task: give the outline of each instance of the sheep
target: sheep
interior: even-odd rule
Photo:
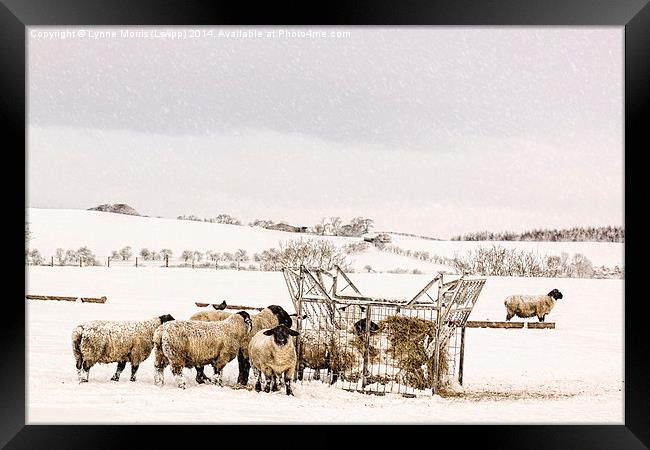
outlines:
[[[298,379],[302,381],[305,367],[314,370],[313,380],[320,380],[320,372],[323,368],[328,370],[329,379],[331,384],[335,383],[339,373],[352,373],[362,365],[363,359],[362,344],[364,340],[366,329],[366,318],[353,322],[342,332],[324,331],[311,328],[307,328],[301,332],[301,343],[299,351]],[[371,334],[371,349],[375,347],[373,343],[375,333],[380,329],[376,322],[370,321],[369,330]],[[342,325],[359,316],[354,314],[344,318],[338,323]]]
[[[189,320],[202,321],[221,321],[226,319],[233,314],[225,311],[217,310],[215,311],[201,311],[194,314],[190,316]]]
[[[247,385],[250,371],[250,364],[248,356],[248,343],[251,337],[258,331],[262,329],[272,328],[282,323],[291,328],[293,322],[289,314],[281,307],[277,305],[270,305],[251,318],[253,324],[253,328],[247,340],[237,356],[239,365],[238,384],[245,386]],[[196,313],[189,320],[210,321],[218,321],[226,319],[230,314],[222,311],[209,311]],[[204,373],[204,368],[201,366],[196,366],[196,380],[199,384],[204,382],[209,379]]]
[[[224,366],[236,357],[252,328],[252,322],[249,314],[244,311],[239,311],[223,321],[217,322],[210,322],[186,320],[180,320],[162,325],[155,331],[153,339],[155,351],[155,359],[154,366],[155,370],[154,381],[156,385],[164,385],[164,368],[169,364],[179,388],[185,389],[185,382],[182,376],[183,367],[202,367],[207,364],[211,364],[214,370],[215,376],[214,383],[222,386],[222,371]]]
[[[297,358],[294,342],[291,336],[299,336],[298,332],[289,328],[283,323],[271,329],[264,329],[257,332],[250,340],[248,352],[256,379],[255,389],[257,392],[261,391],[261,375],[264,374],[266,381],[265,392],[277,391],[277,377],[283,377],[287,395],[293,395],[291,387],[291,380],[294,374]]]
[[[250,363],[248,351],[248,344],[251,338],[259,331],[263,329],[270,329],[282,324],[289,328],[292,326],[293,322],[290,316],[281,306],[275,305],[270,305],[251,318],[253,326],[249,334],[245,343],[241,348],[239,354],[237,355],[239,367],[238,384],[245,386],[248,384],[251,364]]]
[[[545,295],[511,295],[504,300],[504,304],[507,310],[506,321],[509,321],[515,315],[522,318],[527,318],[537,316],[540,323],[543,322],[546,316],[554,307],[557,300],[564,297],[559,290],[554,289]]]
[[[192,315],[188,320],[205,321],[209,321],[216,322],[224,320],[231,316],[233,314],[222,310],[227,306],[224,300],[219,306],[212,305],[217,311],[200,311]],[[196,379],[197,383],[202,384],[210,379],[204,374],[204,366],[197,367],[196,368]]]
[[[130,381],[136,381],[136,373],[140,365],[150,354],[153,348],[152,337],[157,327],[174,319],[171,315],[165,314],[148,320],[140,321],[112,321],[102,320],[87,322],[79,325],[72,331],[72,343],[79,382],[88,382],[90,368],[97,363],[107,364],[117,362],[117,369],[111,380],[118,381],[127,361],[131,363],[131,374]]]

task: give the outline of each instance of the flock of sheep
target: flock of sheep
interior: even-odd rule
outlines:
[[[239,383],[247,385],[251,364],[257,379],[256,389],[261,390],[261,374],[266,378],[266,392],[273,386],[277,390],[277,377],[283,375],[287,394],[292,396],[291,381],[296,363],[295,347],[292,339],[299,334],[290,328],[293,322],[290,316],[281,306],[271,305],[252,317],[245,310],[232,314],[214,310],[206,317],[192,317],[188,320],[176,320],[168,314],[141,321],[91,321],[77,326],[72,332],[72,342],[79,382],[87,382],[90,368],[97,363],[117,363],[117,371],[111,379],[117,382],[127,362],[131,362],[131,381],[135,381],[139,365],[154,351],[154,380],[157,385],[164,384],[163,370],[169,365],[179,387],[186,388],[182,372],[185,367],[197,369],[196,381],[201,384],[207,381],[222,385],[222,371],[226,364],[237,357],[239,364]],[[212,365],[215,377],[209,378],[204,373],[204,365]]]
[[[255,391],[262,391],[262,374],[265,382],[264,392],[279,391],[278,380],[285,385],[286,395],[293,395],[291,384],[298,359],[294,339],[299,335],[290,314],[279,305],[270,305],[251,317],[246,310],[231,314],[222,310],[227,306],[224,301],[215,311],[200,311],[186,320],[176,320],[168,314],[141,321],[117,321],[98,320],[80,324],[72,331],[72,342],[79,382],[87,382],[90,368],[97,363],[117,363],[117,369],[111,380],[118,381],[128,361],[131,365],[131,381],[135,381],[138,367],[154,351],[154,381],[156,385],[164,385],[164,370],[168,365],[180,388],[186,388],[182,373],[184,368],[195,368],[197,384],[209,382],[222,386],[222,371],[226,364],[237,358],[239,365],[238,384],[247,386],[251,367],[255,377]],[[363,360],[363,351],[349,344],[348,335],[330,334],[324,346],[318,329],[306,329],[302,334],[302,341],[298,379],[302,379],[304,367],[314,369],[314,378],[318,380],[321,369],[327,369],[332,375],[330,382],[335,382],[337,374],[351,372],[359,368]],[[507,312],[506,321],[515,316],[525,318],[535,316],[542,322],[562,295],[556,288],[545,295],[510,295],[504,302]],[[351,305],[336,310],[335,327],[353,338],[366,332],[366,320],[362,318],[364,307]],[[211,379],[203,373],[206,365],[213,366],[214,375]],[[372,335],[378,328],[374,322],[370,322],[369,330]],[[340,342],[343,335],[346,343]]]

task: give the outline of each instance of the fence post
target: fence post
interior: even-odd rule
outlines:
[[[53,263],[53,255],[51,258],[51,266],[52,268],[54,264]]]
[[[138,258],[136,255],[135,260],[135,267],[138,267]]]
[[[165,267],[169,267],[168,262],[169,264],[169,257],[166,253],[165,256]]]
[[[194,270],[194,257],[192,260],[192,266],[191,266]]]
[[[80,256],[79,261],[79,267],[82,267],[82,259]]]
[[[462,386],[463,382],[463,374],[464,356],[465,336],[465,332],[466,328],[464,325],[461,329],[461,341],[460,352],[459,367],[459,371],[458,380],[460,385]]]
[[[441,301],[442,297],[441,292],[443,284],[443,277],[442,274],[438,282],[437,305],[437,312],[435,332],[435,346],[433,366],[433,379],[432,394],[435,395],[438,389],[439,375],[439,368],[440,346],[440,331],[442,323],[441,318]]]
[[[297,351],[296,367],[294,373],[293,380],[291,381],[297,382],[300,368],[302,360],[301,354],[302,350],[302,335],[301,331],[302,319],[301,321],[302,313],[302,304],[303,282],[303,267],[302,264],[299,268],[299,277],[297,299],[298,308],[296,320],[297,322],[296,332],[300,333],[296,340],[296,353]]]
[[[367,304],[366,309],[365,331],[364,340],[364,351],[362,377],[362,389],[366,390],[365,389],[368,373],[369,375],[368,364],[369,360],[370,340],[370,328],[371,306]]]
[[[107,267],[110,267],[110,257],[111,256],[107,257]]]

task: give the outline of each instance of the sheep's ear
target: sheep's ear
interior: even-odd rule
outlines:
[[[267,336],[272,336],[274,333],[274,329],[268,329],[270,330],[263,331],[263,334]]]
[[[288,330],[290,331],[288,331],[290,335],[294,336],[298,336],[299,334],[300,333],[294,330],[290,329]]]

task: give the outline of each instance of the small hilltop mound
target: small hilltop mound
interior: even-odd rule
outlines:
[[[140,214],[133,208],[126,204],[104,204],[94,207],[88,208],[88,210],[95,211],[99,211],[116,213],[129,215],[140,216]]]

